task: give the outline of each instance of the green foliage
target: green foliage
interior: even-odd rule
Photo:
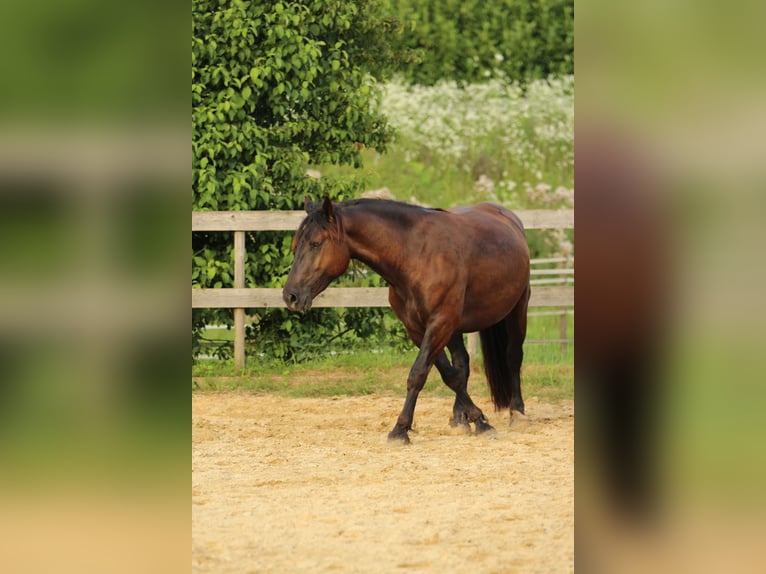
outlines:
[[[387,0],[388,9],[403,23],[404,32],[399,39],[398,49],[413,51],[415,58],[402,62],[400,70],[408,81],[428,86],[444,79],[464,83],[479,82],[495,76],[524,84],[530,80],[574,73],[574,0]]]
[[[401,324],[388,309],[349,308],[345,309],[325,308],[316,308],[305,314],[298,315],[283,309],[264,310],[260,309],[249,310],[254,322],[247,327],[247,354],[269,359],[276,359],[281,362],[298,363],[316,359],[332,353],[342,353],[352,350],[385,348],[402,349],[411,347]],[[228,358],[232,348],[228,344],[214,347],[213,351],[224,358]]]
[[[193,153],[193,205],[197,210],[292,209],[300,205],[304,192],[336,191],[304,176],[306,162],[359,165],[361,148],[368,147],[382,150],[390,135],[384,118],[374,110],[377,97],[376,83],[386,71],[385,23],[374,17],[376,3],[323,0],[300,3],[196,0],[193,4],[192,71]]]
[[[379,110],[378,82],[385,78],[395,57],[386,38],[394,30],[395,21],[380,18],[377,0],[363,0],[351,3],[340,0],[317,0],[302,2],[223,0],[193,0],[192,7],[192,203],[194,211],[219,210],[300,209],[306,195],[339,199],[355,195],[361,190],[358,179],[309,178],[306,174],[307,164],[343,164],[359,166],[365,147],[383,151],[392,134]],[[193,238],[192,283],[194,287],[231,287],[233,272],[231,235],[223,233],[194,233]],[[261,233],[249,238],[246,286],[277,286],[283,284],[290,264],[289,237],[283,233]],[[193,339],[205,323],[231,324],[230,310],[195,310],[193,314]],[[286,319],[267,317],[265,310],[256,310],[258,325],[282,324]],[[296,321],[293,336],[303,344],[302,327],[313,329],[318,341],[317,325]],[[325,325],[335,318],[327,316]]]

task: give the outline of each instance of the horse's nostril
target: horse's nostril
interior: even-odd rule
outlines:
[[[297,293],[293,291],[284,291],[283,297],[288,307],[292,307],[296,305],[298,298]]]

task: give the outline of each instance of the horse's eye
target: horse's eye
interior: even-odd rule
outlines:
[[[310,247],[313,249],[317,249],[319,246],[320,248],[321,242],[319,241],[311,241],[310,243]]]

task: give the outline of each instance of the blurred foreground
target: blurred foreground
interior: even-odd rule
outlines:
[[[189,469],[188,328],[188,275],[188,220],[189,150],[186,8],[176,11],[144,3],[117,6],[87,1],[7,3],[0,11],[0,86],[3,102],[0,118],[0,454],[0,570],[7,572],[169,572],[188,567]]]
[[[766,131],[766,93],[758,47],[763,6],[755,3],[724,7],[707,1],[685,10],[675,3],[653,2],[632,5],[578,2],[576,168],[578,258],[576,360],[577,398],[576,567],[583,572],[763,572],[766,564],[761,546],[766,534],[766,448],[766,420],[763,416],[766,328],[762,285],[766,277],[763,261],[766,167],[763,138]]]

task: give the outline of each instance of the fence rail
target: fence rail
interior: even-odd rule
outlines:
[[[212,288],[210,289],[192,289],[192,308],[268,308],[285,307],[281,288]],[[346,287],[328,288],[316,297],[312,303],[312,307],[388,307],[388,287]],[[535,307],[560,306],[573,306],[573,288],[564,286],[544,287],[533,287],[530,306]]]
[[[232,308],[234,312],[234,363],[236,368],[243,368],[245,363],[245,308],[280,308],[285,306],[279,288],[245,288],[245,231],[295,231],[306,214],[302,211],[222,211],[218,212],[192,212],[192,232],[233,231],[234,249],[234,288],[192,289],[192,308]],[[388,307],[388,288],[329,288],[315,299],[313,307]],[[517,210],[516,214],[520,217],[527,229],[568,229],[574,227],[574,211],[569,210]],[[547,287],[537,286],[533,288],[530,307],[570,307],[574,305],[573,287],[560,285]],[[574,269],[556,269],[534,270],[532,275],[555,275],[571,281]],[[562,258],[539,260],[540,263],[558,263],[567,261]],[[561,338],[566,339],[565,329]]]
[[[192,231],[294,231],[306,215],[304,211],[228,211],[206,212],[192,212]],[[514,212],[523,220],[526,229],[537,229],[541,228],[562,229],[573,228],[574,218],[574,213],[572,209],[563,210],[518,210]]]

